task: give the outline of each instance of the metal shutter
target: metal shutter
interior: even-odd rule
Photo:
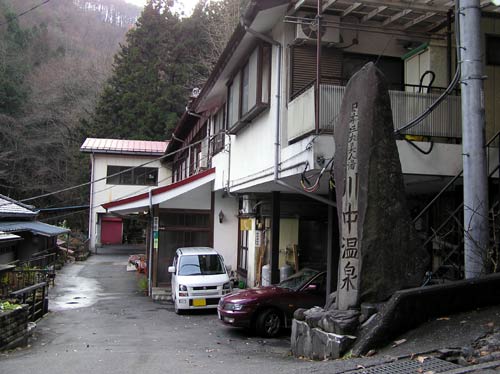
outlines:
[[[291,70],[290,99],[294,98],[314,83],[316,78],[316,47],[311,45],[299,45],[292,46],[290,51],[291,55]],[[321,79],[322,83],[335,84],[341,84],[342,70],[342,51],[335,48],[329,48],[323,47],[321,59]]]

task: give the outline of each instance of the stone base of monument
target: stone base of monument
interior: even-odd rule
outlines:
[[[338,311],[340,310],[326,310],[316,307],[308,310],[298,309],[294,314],[294,319],[292,323],[291,346],[292,353],[297,357],[304,357],[315,360],[336,359],[342,357],[351,347],[357,338],[351,334],[356,333],[360,320],[361,313],[356,310]]]
[[[356,337],[348,335],[342,335],[326,332],[318,328],[312,328],[304,321],[299,321],[294,319],[292,323],[291,346],[292,352],[295,357],[303,357],[315,360],[337,359],[342,357],[351,347],[355,341]]]

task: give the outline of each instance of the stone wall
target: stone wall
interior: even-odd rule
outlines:
[[[0,351],[6,350],[22,346],[27,344],[28,334],[27,330],[28,324],[28,307],[24,306],[23,308],[15,310],[0,312]]]

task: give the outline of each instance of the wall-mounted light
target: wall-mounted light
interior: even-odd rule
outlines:
[[[219,219],[219,223],[222,223],[224,219],[224,214],[222,210],[221,210],[218,215]]]

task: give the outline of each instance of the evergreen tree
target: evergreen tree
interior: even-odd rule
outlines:
[[[0,113],[11,115],[18,115],[28,93],[28,90],[25,84],[25,77],[28,72],[29,68],[26,62],[27,48],[30,44],[31,34],[29,30],[23,30],[19,25],[14,13],[7,8],[3,3],[0,3],[0,12],[5,13],[4,25],[0,26],[3,36],[0,40]]]
[[[107,82],[97,106],[91,131],[93,136],[151,140],[166,139],[185,107],[189,91],[187,84],[189,77],[189,64],[185,62],[186,52],[186,45],[183,41],[183,28],[179,18],[163,0],[149,1],[135,27],[127,34],[126,43],[115,57],[113,75]]]

